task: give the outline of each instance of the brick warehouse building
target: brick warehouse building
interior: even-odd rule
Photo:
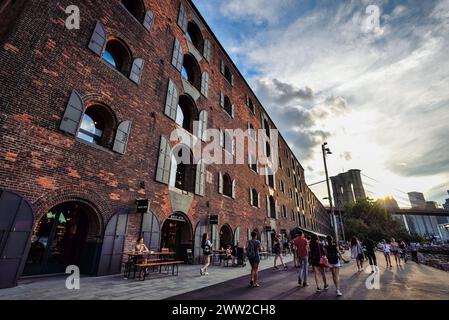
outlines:
[[[84,274],[99,275],[119,273],[124,252],[132,250],[137,238],[142,234],[151,251],[166,248],[176,251],[178,258],[187,260],[192,253],[195,263],[201,258],[200,241],[202,233],[209,232],[216,247],[234,243],[245,244],[251,230],[257,230],[264,245],[270,250],[273,232],[287,233],[296,227],[324,234],[332,233],[330,217],[320,202],[305,184],[304,170],[280,135],[278,149],[280,169],[272,176],[259,175],[259,165],[185,165],[174,160],[170,135],[177,127],[201,139],[204,128],[229,129],[276,129],[275,125],[193,4],[183,0],[144,0],[78,1],[0,0],[0,267],[0,287],[14,284],[18,276],[61,273],[69,263],[78,265]],[[70,30],[65,26],[66,8],[71,5],[79,6],[81,20],[79,29]],[[220,134],[224,151],[234,155],[233,144]],[[137,213],[136,200],[148,200],[148,207],[141,201],[143,213]],[[218,215],[218,225],[209,224],[209,215]],[[199,121],[199,128],[193,127],[193,121]],[[179,154],[187,151],[179,147]]]

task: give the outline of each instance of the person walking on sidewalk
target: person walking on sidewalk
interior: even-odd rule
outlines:
[[[299,264],[300,269],[298,275],[298,285],[304,287],[308,286],[308,268],[309,248],[308,241],[306,240],[302,231],[299,231],[296,237],[293,241],[294,247],[296,247],[296,254]]]
[[[401,267],[401,263],[400,250],[398,242],[396,242],[394,238],[391,238],[391,251],[395,259],[395,260],[397,267]]]
[[[333,240],[332,236],[328,235],[326,239],[327,239],[326,254],[326,256],[330,265],[330,269],[332,274],[333,281],[336,288],[336,292],[337,296],[343,296],[340,290],[340,286],[339,269],[341,266],[341,261],[345,261],[336,242]]]
[[[281,242],[281,237],[280,235],[276,235],[274,240],[274,244],[273,247],[275,256],[274,261],[274,268],[277,269],[278,269],[277,264],[277,259],[279,258],[284,269],[285,271],[287,268],[287,267],[283,261],[282,255]]]
[[[388,267],[392,268],[390,253],[391,252],[391,248],[390,244],[385,241],[387,240],[382,240],[382,245],[383,251],[385,258],[387,266],[388,269]]]
[[[373,272],[377,271],[377,261],[375,253],[375,243],[366,235],[364,241],[363,239],[362,245],[365,249],[366,251],[366,255],[368,259],[372,270],[371,273],[375,273]]]
[[[358,271],[359,272],[363,271],[363,268],[364,256],[362,247],[359,241],[356,237],[352,237],[351,242],[351,257],[356,260]]]
[[[312,234],[309,247],[310,247],[310,260],[312,265],[314,269],[314,275],[317,288],[316,292],[319,293],[322,289],[320,288],[319,275],[321,275],[323,280],[324,286],[324,290],[328,290],[328,286],[324,269],[326,266],[322,263],[326,255],[325,248],[319,240],[317,235]]]
[[[210,258],[212,254],[212,250],[213,246],[211,242],[208,237],[208,233],[204,233],[202,238],[201,247],[203,250],[204,261],[204,265],[200,270],[200,274],[203,275],[208,275],[208,267],[210,264]]]
[[[259,240],[257,240],[257,235],[256,231],[252,231],[251,234],[251,240],[248,241],[246,251],[247,249],[247,256],[251,266],[251,274],[250,287],[259,287],[258,280],[258,269],[260,260],[260,256],[259,254],[261,246],[261,244]]]
[[[418,254],[417,247],[417,243],[415,242],[411,242],[410,245],[410,249],[413,262],[414,260],[417,263],[419,263],[418,258],[417,252]]]

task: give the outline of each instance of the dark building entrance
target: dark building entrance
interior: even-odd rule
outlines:
[[[182,213],[173,213],[163,224],[162,229],[161,244],[161,248],[168,248],[172,252],[176,252],[176,259],[183,260],[187,262],[187,250],[189,249],[193,250],[193,233],[191,224],[187,216]]]
[[[65,268],[69,265],[75,265],[79,267],[81,273],[88,274],[94,274],[96,270],[96,261],[99,256],[99,245],[97,239],[100,234],[100,223],[97,215],[93,209],[85,203],[81,202],[66,202],[55,207],[48,211],[37,223],[31,238],[31,245],[23,274],[24,276],[31,275],[44,274],[65,273]]]
[[[233,245],[233,233],[231,227],[228,225],[226,224],[222,226],[220,230],[220,247],[225,249],[227,246],[228,245]]]

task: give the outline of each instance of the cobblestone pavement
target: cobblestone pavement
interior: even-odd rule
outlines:
[[[248,282],[250,270],[249,264],[245,267],[228,267],[210,266],[208,276],[201,276],[199,271],[200,265],[180,265],[178,276],[170,276],[151,273],[149,278],[145,281],[139,281],[131,279],[127,280],[121,275],[98,277],[80,277],[80,290],[68,290],[65,286],[66,276],[61,276],[48,278],[30,279],[21,280],[16,288],[0,289],[0,300],[32,299],[37,300],[90,300],[94,299],[117,300],[127,299],[132,300],[152,300],[163,299],[237,278],[247,276],[245,283]],[[273,267],[273,256],[261,262],[261,270]],[[288,262],[292,261],[292,255],[283,258]]]
[[[214,300],[326,300],[334,299],[355,300],[449,300],[449,273],[424,265],[419,265],[410,261],[400,269],[394,264],[393,268],[386,268],[385,260],[382,254],[378,254],[377,259],[379,267],[378,282],[371,276],[370,271],[358,273],[355,263],[344,264],[341,270],[341,289],[343,296],[337,298],[330,271],[326,273],[327,280],[330,286],[329,290],[316,293],[316,287],[313,273],[309,273],[309,287],[299,287],[297,283],[297,269],[292,268],[285,272],[266,269],[259,274],[260,288],[249,288],[247,278],[234,279],[229,281],[170,298],[178,300],[188,299],[195,300],[209,299]],[[367,289],[366,282],[369,277],[369,287],[373,288],[378,283],[378,289]]]

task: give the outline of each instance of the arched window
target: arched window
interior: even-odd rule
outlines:
[[[252,193],[252,206],[257,207],[259,207],[259,194],[256,189],[253,188],[251,191]]]
[[[251,169],[255,172],[258,172],[258,165],[256,156],[253,154],[251,154],[250,157],[250,165]]]
[[[184,54],[183,64],[182,68],[181,73],[184,79],[186,80],[199,91],[201,90],[201,71],[199,66],[196,60],[192,55],[188,54],[186,54],[185,56]]]
[[[269,205],[268,203],[270,210],[270,217],[276,219],[276,206],[275,201],[273,196],[270,196],[269,199]]]
[[[287,209],[285,205],[282,205],[282,214],[283,218],[287,218]]]
[[[132,58],[131,54],[129,50],[121,41],[115,39],[107,42],[106,47],[103,54],[103,59],[124,75],[128,77],[132,63]]]
[[[145,14],[145,8],[144,4],[142,0],[123,0],[121,1],[123,5],[139,22],[143,22]]]
[[[274,176],[275,175],[272,174],[268,175],[268,185],[272,188],[274,188],[274,182],[275,184],[274,180]]]
[[[223,175],[223,194],[229,197],[232,197],[233,193],[233,185],[231,177],[227,174],[227,173]]]
[[[265,132],[268,138],[270,138],[270,127],[268,122],[266,118],[264,121],[264,124]]]
[[[265,147],[266,153],[266,157],[269,158],[271,157],[271,149],[270,142],[268,141],[266,141],[266,149]]]
[[[232,78],[232,74],[228,66],[225,66],[224,69],[224,75],[227,81],[228,81],[231,85],[233,81]]]
[[[192,154],[190,150],[187,146],[183,145],[179,145],[174,148],[172,155],[172,161],[170,177],[170,186],[186,191],[190,192],[194,192],[195,190],[196,166],[193,162],[193,158]]]
[[[255,113],[255,107],[253,102],[251,98],[249,97],[248,96],[247,103],[248,107],[253,114]]]
[[[176,117],[176,123],[187,131],[193,134],[193,123],[198,117],[198,112],[196,107],[192,99],[185,95],[181,95],[179,98],[178,103]]]
[[[228,96],[225,96],[224,101],[224,109],[226,112],[227,113],[231,116],[232,116],[232,104]]]
[[[197,25],[197,24],[192,21],[189,21],[188,23],[186,36],[199,52],[201,53],[203,52],[203,48],[204,42],[200,29]]]
[[[253,125],[250,123],[248,126],[248,133],[249,137],[250,137],[255,141],[256,141],[257,135],[257,133]]]
[[[104,106],[95,104],[91,106],[87,107],[82,119],[77,135],[77,137],[88,142],[92,143],[108,148],[112,148],[113,136],[116,127],[116,123],[115,118],[113,114],[109,109]]]

